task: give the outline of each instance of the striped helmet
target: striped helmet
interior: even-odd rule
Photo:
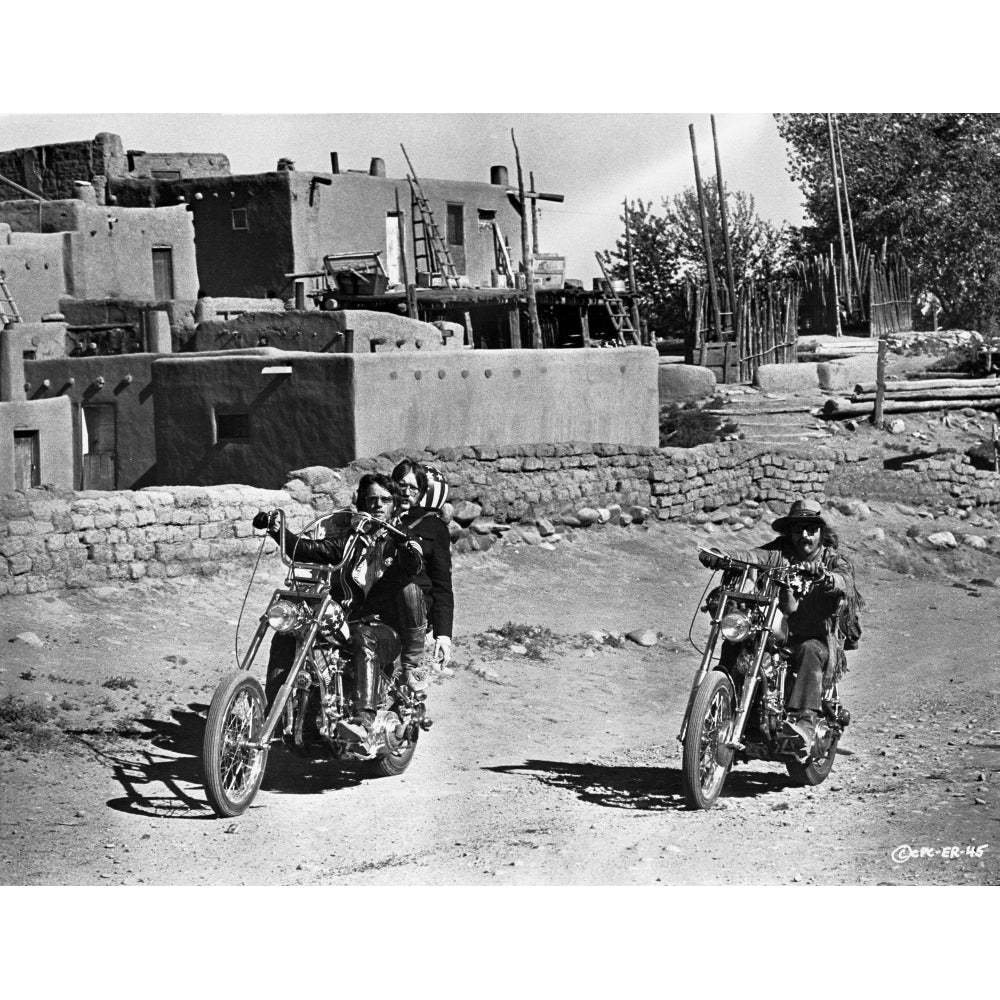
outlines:
[[[427,479],[427,486],[426,491],[421,501],[421,506],[432,509],[440,510],[448,499],[449,487],[446,479],[438,469],[429,465],[424,465],[424,469]]]

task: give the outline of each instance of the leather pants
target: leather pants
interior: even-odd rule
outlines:
[[[400,651],[400,638],[390,626],[378,620],[350,623],[350,647],[355,683],[355,697],[358,710],[376,711],[379,696],[381,667],[391,665]],[[295,659],[297,643],[293,634],[275,634],[272,638],[267,669],[265,691],[268,708],[271,706]]]
[[[390,626],[378,620],[350,623],[350,644],[355,684],[355,706],[358,711],[376,712],[380,692],[381,667],[390,665],[400,652],[400,638]]]
[[[400,593],[397,614],[401,644],[401,661],[403,669],[408,676],[411,671],[418,669],[422,658],[427,630],[425,597],[422,590],[416,583],[409,583]]]

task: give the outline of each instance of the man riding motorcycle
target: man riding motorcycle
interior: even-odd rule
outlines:
[[[791,727],[804,741],[807,750],[811,747],[822,708],[822,693],[844,670],[843,636],[838,626],[840,605],[855,589],[852,563],[838,551],[839,539],[824,517],[819,502],[800,498],[793,502],[787,515],[776,519],[772,525],[779,537],[754,550],[724,553],[717,548],[698,553],[701,563],[711,569],[719,568],[723,556],[766,565],[787,565],[800,568],[816,578],[815,584],[798,598],[789,590],[784,591],[778,608],[788,617],[790,664],[795,674],[794,687],[788,699]]]
[[[391,663],[400,652],[400,638],[385,619],[394,620],[400,592],[420,571],[423,565],[421,547],[416,537],[401,542],[381,527],[364,537],[365,544],[359,547],[353,560],[339,571],[331,591],[334,597],[349,606],[348,623],[350,632],[357,715],[350,720],[337,723],[338,734],[344,739],[362,742],[369,740],[376,714],[380,665]],[[344,512],[343,523],[330,526],[326,537],[318,540],[303,538],[285,529],[285,553],[297,562],[335,564],[343,558],[344,544],[350,533],[350,513]],[[354,503],[358,509],[386,521],[392,519],[397,499],[396,486],[388,476],[373,473],[362,476]],[[272,638],[265,689],[268,705],[272,703],[294,661],[295,636],[277,634]],[[277,541],[281,535],[265,513],[259,513],[253,520],[254,528],[265,529]]]

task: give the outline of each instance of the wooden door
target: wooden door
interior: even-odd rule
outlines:
[[[16,491],[23,491],[40,485],[39,448],[39,433],[36,429],[30,431],[14,431],[14,486]]]
[[[157,301],[172,300],[174,296],[174,279],[172,255],[172,247],[153,247],[152,252],[154,288],[154,297]]]
[[[97,404],[82,407],[83,423],[83,453],[82,457],[83,473],[82,489],[101,490],[113,490],[117,488],[116,463],[115,408],[113,404]]]

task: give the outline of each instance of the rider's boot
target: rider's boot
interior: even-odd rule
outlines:
[[[401,650],[400,657],[405,679],[410,689],[416,692],[425,691],[427,684],[427,671],[421,664],[425,644],[426,630],[422,627],[417,628],[401,629],[399,633],[401,644]]]
[[[371,739],[376,713],[375,703],[378,667],[373,650],[366,645],[362,649],[362,655],[355,657],[355,699],[358,707],[357,714],[349,721],[342,720],[337,723],[338,736],[352,741],[368,743]]]
[[[804,741],[805,749],[807,753],[811,750],[815,739],[818,716],[816,712],[811,710],[798,710],[789,717],[787,725]]]

